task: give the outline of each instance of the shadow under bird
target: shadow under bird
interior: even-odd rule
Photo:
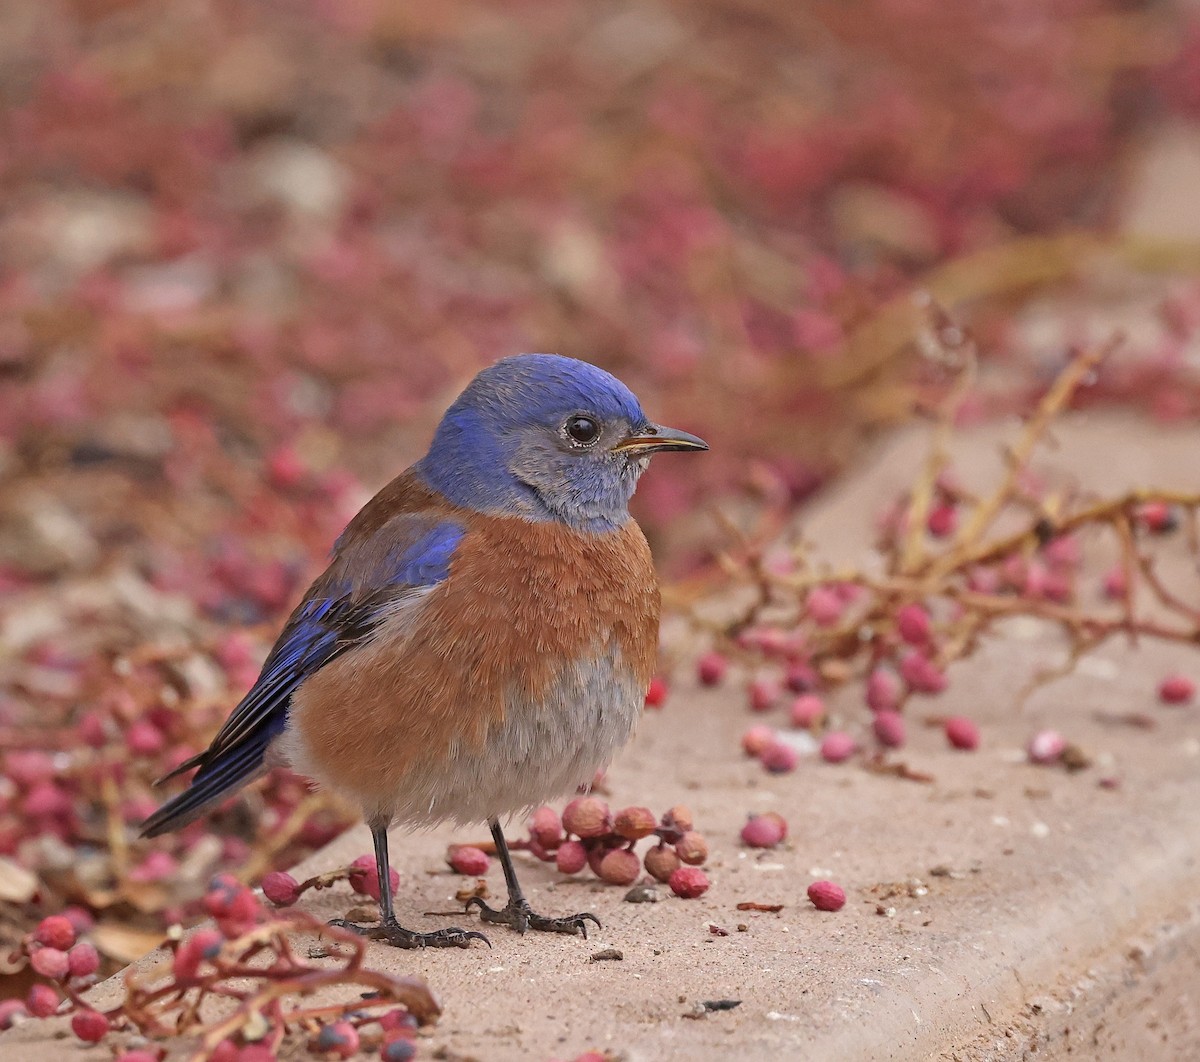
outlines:
[[[656,659],[660,604],[658,585],[646,539],[626,507],[653,453],[707,450],[701,438],[649,422],[635,396],[616,378],[591,364],[555,355],[532,354],[506,358],[481,371],[442,417],[427,455],[381,490],[351,521],[334,545],[330,564],[291,614],[255,683],[205,750],[167,777],[199,767],[189,786],[145,821],[141,832],[151,838],[189,823],[274,766],[287,765],[359,804],[374,838],[381,899],[380,924],[333,923],[399,947],[464,946],[484,934],[455,927],[424,933],[407,930],[395,918],[389,885],[388,826],[488,822],[506,879],[508,902],[502,910],[472,899],[484,921],[511,927],[584,934],[593,914],[548,917],[532,911],[520,888],[499,818],[571,792],[590,780],[628,739],[639,717]]]

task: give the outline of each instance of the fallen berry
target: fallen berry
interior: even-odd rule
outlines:
[[[629,807],[623,809],[616,814],[613,821],[613,832],[628,840],[638,840],[653,833],[658,828],[658,820],[650,809],[643,807]]]
[[[542,806],[536,809],[530,821],[529,826],[531,837],[547,849],[556,849],[563,839],[563,830],[561,817],[554,809],[548,806]]]
[[[768,772],[776,774],[789,773],[797,768],[799,761],[799,753],[795,748],[785,742],[776,740],[764,749],[759,757],[761,763]]]
[[[37,942],[50,948],[54,948],[66,951],[76,942],[76,930],[69,919],[63,915],[51,915],[41,920],[33,933],[33,937]]]
[[[869,673],[866,684],[866,703],[872,711],[895,710],[900,703],[901,693],[900,681],[893,671],[878,666]]]
[[[1160,700],[1167,704],[1182,704],[1190,702],[1194,697],[1196,690],[1196,683],[1190,678],[1181,674],[1172,674],[1163,679],[1159,686],[1158,692]]]
[[[287,872],[275,871],[266,875],[261,883],[264,895],[271,903],[278,907],[287,907],[295,904],[301,895],[299,885],[295,878]]]
[[[828,763],[841,763],[853,756],[857,749],[857,743],[853,736],[848,733],[840,731],[834,731],[827,734],[822,741],[820,748],[820,756]]]
[[[566,874],[577,874],[588,864],[587,851],[580,841],[568,840],[560,845],[555,856],[556,866],[559,872]]]
[[[19,999],[11,999],[0,1000],[0,1031],[11,1028],[16,1018],[27,1014],[24,1002]]]
[[[487,873],[490,866],[490,857],[478,847],[467,845],[452,845],[447,860],[452,869],[457,873],[468,876],[481,876]]]
[[[79,1039],[88,1043],[97,1043],[109,1032],[109,1022],[105,1016],[92,1009],[80,1009],[72,1016],[71,1023],[72,1030]]]
[[[370,855],[362,855],[353,861],[350,867],[349,883],[356,893],[369,896],[377,902],[381,900],[379,892],[379,883],[376,859]],[[390,892],[394,895],[399,886],[400,879],[398,871],[393,867],[389,867],[389,882]]]
[[[672,873],[668,880],[669,887],[676,896],[686,899],[696,898],[703,894],[709,887],[709,881],[705,873],[699,867],[681,866]]]
[[[695,831],[687,831],[675,844],[675,849],[683,863],[690,865],[699,865],[704,863],[708,856],[708,845],[703,835]]]
[[[30,964],[35,971],[42,976],[52,980],[59,980],[67,977],[69,973],[69,959],[67,953],[57,948],[42,947],[33,951],[30,956]]]
[[[359,1052],[360,1038],[356,1028],[347,1021],[338,1021],[323,1027],[317,1037],[315,1047],[317,1052],[326,1054],[338,1059],[349,1059]]]
[[[833,912],[839,910],[844,906],[846,898],[844,890],[835,883],[827,880],[819,880],[810,884],[807,889],[808,898],[818,910]]]
[[[929,614],[923,606],[915,603],[910,603],[900,608],[896,614],[897,630],[902,640],[911,645],[917,646],[925,644],[929,640],[931,632],[931,622]]]
[[[671,847],[661,843],[646,852],[643,860],[646,871],[657,880],[664,883],[669,881],[672,875],[681,865],[681,861],[676,851]]]
[[[757,725],[748,729],[743,735],[741,740],[742,748],[747,755],[757,757],[776,740],[776,733],[772,728],[765,725]]]
[[[1061,734],[1053,730],[1042,730],[1033,735],[1028,744],[1027,753],[1031,762],[1039,764],[1050,764],[1060,762],[1067,743]]]
[[[750,817],[742,829],[740,834],[742,842],[748,846],[759,848],[773,848],[783,840],[786,835],[786,826],[779,815],[756,815]]]
[[[625,886],[633,884],[641,874],[641,861],[635,853],[626,849],[613,849],[605,854],[599,865],[598,876],[607,883]]]
[[[824,722],[826,715],[825,705],[822,699],[814,694],[803,694],[793,700],[790,710],[790,718],[793,725],[800,728],[812,730],[817,728]]]
[[[657,676],[651,679],[645,698],[646,707],[658,708],[662,706],[666,699],[668,691],[668,684],[664,678]]]
[[[977,748],[980,742],[980,736],[977,726],[973,721],[965,717],[957,716],[946,719],[944,725],[945,734],[952,747],[962,750],[973,750]]]
[[[590,838],[602,836],[611,830],[612,820],[608,805],[597,797],[578,797],[567,804],[562,815],[563,826],[567,833],[573,834],[581,838]]]
[[[906,737],[906,730],[904,718],[900,713],[890,710],[884,710],[876,713],[873,722],[873,730],[876,738],[880,744],[888,748],[898,748],[904,744]]]
[[[728,668],[728,663],[724,656],[714,651],[710,651],[702,655],[697,662],[697,672],[700,683],[706,686],[715,686],[723,680]]]
[[[400,1036],[394,1036],[384,1042],[380,1052],[381,1062],[407,1062],[416,1057],[417,1050],[416,1046],[410,1039]]]
[[[68,959],[69,975],[73,978],[90,976],[98,971],[100,963],[100,958],[97,949],[90,943],[85,941],[75,944],[68,952]]]
[[[30,987],[25,998],[25,1008],[32,1017],[43,1018],[52,1015],[57,1009],[61,1000],[57,992],[49,986],[44,984],[35,984]]]

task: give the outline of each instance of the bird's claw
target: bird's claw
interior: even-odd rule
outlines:
[[[489,923],[506,925],[520,934],[524,934],[528,930],[563,933],[587,937],[587,922],[592,922],[598,929],[602,925],[595,915],[586,912],[558,918],[551,918],[534,913],[525,900],[511,901],[502,909],[494,909],[479,897],[473,897],[466,902],[465,909],[478,908],[481,920]]]
[[[434,931],[422,933],[406,929],[393,920],[365,926],[342,919],[330,920],[329,925],[348,930],[369,939],[383,941],[394,947],[406,949],[422,949],[428,947],[451,947],[468,948],[472,939],[479,939],[491,948],[490,940],[481,932],[454,927],[449,927]]]

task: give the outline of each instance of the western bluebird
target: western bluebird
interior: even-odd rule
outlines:
[[[444,821],[488,821],[506,880],[509,901],[501,911],[475,900],[483,920],[512,927],[585,934],[589,913],[554,919],[533,913],[522,893],[498,819],[578,788],[626,742],[641,711],[656,659],[660,596],[647,542],[626,508],[652,453],[708,449],[699,437],[649,422],[635,396],[615,377],[590,364],[555,355],[511,356],[480,372],[445,413],[426,456],[380,491],[351,521],[334,545],[331,562],[290,616],[257,680],[206,749],[171,774],[199,767],[187,790],[170,800],[144,823],[142,833],[152,837],[193,820],[272,767],[285,764],[359,803],[373,836],[380,884],[381,924],[372,928],[336,923],[400,947],[463,946],[484,934],[453,927],[425,934],[403,929],[395,919],[389,885],[388,826],[422,826]]]

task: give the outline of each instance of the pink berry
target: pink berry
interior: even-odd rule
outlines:
[[[287,872],[275,871],[266,875],[262,882],[263,893],[268,900],[277,907],[287,907],[296,903],[301,895],[299,885],[296,879]]]
[[[952,535],[956,529],[958,520],[958,513],[954,506],[949,504],[941,504],[934,507],[930,512],[927,519],[927,530],[933,537],[942,538]]]
[[[377,902],[381,900],[378,881],[377,864],[375,858],[369,855],[362,855],[353,861],[350,867],[349,883],[355,892],[369,896]],[[393,867],[389,867],[389,881],[390,891],[394,895],[399,885],[399,873]]]
[[[819,685],[819,679],[816,672],[810,665],[802,663],[794,663],[788,667],[785,678],[785,686],[794,693],[806,693],[816,689]]]
[[[417,1048],[409,1037],[390,1034],[380,1049],[381,1062],[407,1062],[416,1057]]]
[[[160,849],[156,849],[150,852],[134,867],[130,870],[128,877],[131,882],[146,883],[162,881],[172,877],[178,872],[178,861],[170,853]]]
[[[79,1039],[88,1043],[94,1043],[100,1041],[109,1032],[109,1023],[107,1018],[95,1010],[87,1009],[80,1009],[72,1016],[71,1023],[72,1030]]]
[[[1158,692],[1160,700],[1164,703],[1176,705],[1190,702],[1194,697],[1196,690],[1196,684],[1192,679],[1184,675],[1176,673],[1168,676],[1160,683]]]
[[[268,477],[273,486],[279,489],[287,489],[299,485],[304,479],[308,470],[306,464],[294,448],[285,444],[277,447],[267,456],[267,467]]]
[[[742,736],[741,742],[744,752],[748,755],[756,757],[760,756],[764,750],[776,741],[775,731],[771,727],[764,725],[757,725],[748,729]]]
[[[857,750],[857,743],[851,734],[840,731],[834,731],[827,734],[821,743],[820,754],[825,761],[831,763],[840,763],[850,758]]]
[[[934,662],[920,652],[915,650],[904,655],[900,662],[900,674],[908,685],[917,692],[934,694],[942,692],[946,688],[947,680],[945,675]]]
[[[782,824],[783,820],[778,816],[757,815],[750,817],[741,830],[741,841],[749,847],[764,848],[773,848],[783,840],[786,833],[786,827]]]
[[[980,736],[978,728],[974,722],[968,718],[960,716],[956,716],[945,719],[944,728],[947,739],[953,748],[964,750],[973,750],[977,748],[980,742]]]
[[[897,630],[903,640],[911,645],[923,645],[928,641],[931,633],[931,622],[929,614],[923,606],[915,603],[911,603],[902,607],[897,614]]]
[[[662,827],[669,829],[675,829],[681,832],[688,832],[694,828],[694,819],[691,811],[686,805],[674,805],[665,812],[662,817]]]
[[[781,693],[780,685],[775,679],[761,677],[754,680],[750,685],[749,694],[750,706],[753,711],[760,712],[770,710],[777,702]]]
[[[659,882],[668,882],[673,874],[681,865],[681,861],[675,849],[660,843],[647,851],[644,857],[644,865],[647,872]]]
[[[793,701],[790,708],[790,716],[792,724],[797,727],[811,730],[821,726],[826,716],[826,710],[823,700],[815,694],[802,694]]]
[[[138,1049],[124,1052],[116,1058],[115,1062],[159,1062],[159,1058],[157,1054],[148,1050]],[[215,1052],[209,1056],[211,1062],[218,1062]]]
[[[467,845],[453,845],[449,854],[448,862],[456,873],[469,876],[481,876],[487,873],[490,865],[490,857],[478,847]]]
[[[658,826],[658,820],[650,809],[643,807],[629,807],[623,809],[616,814],[613,823],[613,832],[628,840],[638,840],[653,833]]]
[[[562,818],[563,826],[567,832],[581,838],[589,838],[602,836],[611,830],[612,820],[608,805],[597,797],[579,797],[568,803],[563,812]]]
[[[899,748],[905,743],[906,731],[904,718],[897,711],[885,710],[876,713],[873,722],[874,735],[881,745],[890,748]]]
[[[806,602],[806,612],[818,626],[833,626],[840,620],[844,607],[843,601],[836,591],[830,587],[816,586],[809,592]]]
[[[668,692],[668,685],[665,679],[656,675],[651,681],[645,697],[645,703],[646,707],[658,708],[662,706],[666,699]]]
[[[147,720],[137,720],[127,730],[125,736],[126,743],[131,751],[140,756],[151,756],[161,751],[165,746],[165,738],[160,730]]]
[[[34,932],[33,937],[37,942],[50,948],[54,948],[66,951],[76,942],[76,930],[69,918],[63,915],[51,915],[41,920]]]
[[[587,865],[587,850],[581,842],[573,840],[569,840],[562,843],[557,850],[555,858],[558,871],[565,874],[577,874]]]
[[[224,1039],[217,1044],[212,1050],[210,1056],[210,1062],[238,1062],[239,1050],[237,1043],[229,1039]]]
[[[1164,502],[1156,501],[1143,504],[1138,511],[1138,520],[1151,532],[1160,534],[1172,531],[1177,525],[1177,519],[1171,506]]]
[[[641,860],[634,852],[624,849],[614,849],[606,853],[600,863],[598,876],[607,883],[618,885],[632,885],[641,874]]]
[[[535,810],[529,824],[530,836],[545,848],[553,850],[563,841],[563,834],[562,821],[559,815],[552,807],[542,806]]]
[[[12,1027],[15,1018],[27,1014],[23,999],[11,999],[0,1000],[0,1032]]]
[[[1027,749],[1028,758],[1033,762],[1039,764],[1050,764],[1058,762],[1061,758],[1066,747],[1066,741],[1059,732],[1047,729],[1038,732],[1030,739]]]
[[[818,910],[833,912],[839,910],[844,906],[846,899],[844,890],[836,883],[826,880],[818,880],[809,885],[807,891],[808,898]]]
[[[322,1027],[316,1041],[316,1050],[338,1059],[346,1059],[351,1058],[358,1053],[360,1046],[360,1038],[356,1028],[347,1021],[338,1021]]]
[[[49,979],[56,980],[66,978],[69,973],[69,960],[66,952],[57,948],[42,947],[33,951],[30,956],[30,964],[37,973]]]
[[[673,893],[677,896],[685,899],[696,898],[703,894],[709,887],[709,881],[704,871],[697,867],[687,866],[681,866],[671,874],[668,883]]]
[[[881,667],[875,667],[868,676],[866,686],[866,701],[869,708],[873,711],[893,710],[900,704],[901,688],[899,680],[892,670]]]
[[[180,943],[175,952],[172,966],[174,977],[179,981],[186,981],[196,976],[201,963],[216,958],[224,942],[223,934],[213,929],[199,929]]]
[[[75,944],[68,952],[69,975],[73,978],[86,977],[96,973],[99,968],[100,962],[99,954],[94,945],[86,941]]]
[[[31,986],[25,998],[25,1007],[29,1014],[38,1018],[48,1017],[56,1011],[60,1003],[60,997],[56,991],[48,985],[38,983]]]
[[[702,655],[697,662],[697,672],[699,680],[704,686],[715,686],[722,681],[726,673],[728,666],[726,658],[715,651],[711,651]]]
[[[775,774],[789,773],[795,770],[799,762],[799,753],[795,748],[785,742],[776,740],[766,747],[759,756],[760,761],[765,769],[769,772]]]

